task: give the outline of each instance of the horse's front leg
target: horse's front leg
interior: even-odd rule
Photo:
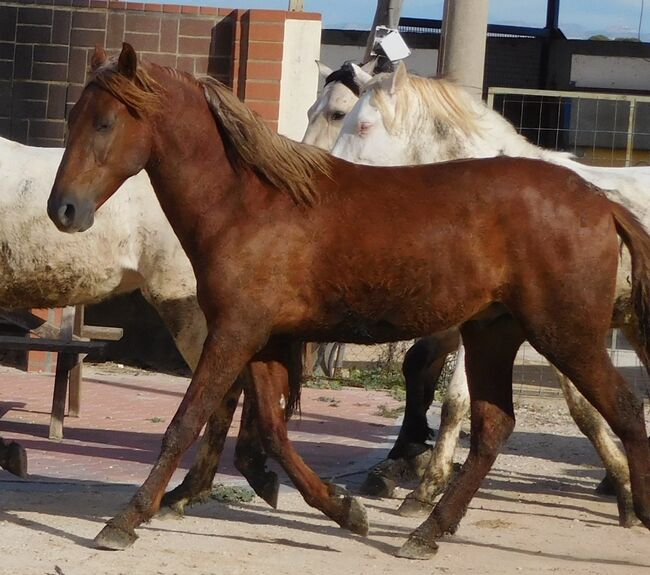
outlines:
[[[286,379],[291,361],[291,349],[285,340],[271,340],[264,350],[257,355],[251,364],[252,386],[255,390],[257,409],[259,434],[264,444],[265,451],[280,463],[308,504],[320,510],[341,526],[361,535],[366,535],[368,531],[366,511],[358,499],[352,497],[336,486],[322,481],[312,469],[308,467],[289,442],[285,418],[285,407],[274,390],[274,385]]]
[[[135,528],[145,521],[149,520],[158,509],[166,487],[183,454],[195,440],[210,414],[215,411],[247,362],[263,344],[266,336],[261,331],[245,330],[238,323],[223,321],[218,329],[210,330],[204,344],[202,355],[185,395],[163,438],[161,452],[148,477],[122,512],[108,522],[94,540],[99,547],[109,549],[123,549],[131,545],[136,539]]]
[[[180,485],[164,495],[160,506],[170,508],[182,515],[186,506],[201,502],[211,491],[214,478],[218,469],[224,445],[242,390],[246,386],[250,376],[247,368],[238,378],[236,382],[226,394],[217,409],[211,414],[205,429],[195,461]]]

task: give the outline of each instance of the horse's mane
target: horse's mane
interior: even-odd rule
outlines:
[[[263,120],[240,101],[229,88],[214,79],[206,78],[202,83],[207,102],[221,129],[222,135],[236,154],[236,159],[253,170],[266,181],[282,190],[286,190],[295,202],[310,205],[318,199],[313,179],[315,172],[331,177],[331,156],[325,151],[315,147],[295,142],[270,130]]]
[[[314,180],[314,174],[331,175],[331,157],[323,150],[293,141],[272,131],[263,120],[240,101],[226,86],[211,78],[199,80],[187,73],[154,64],[139,65],[134,79],[129,79],[117,71],[115,62],[102,67],[94,73],[89,83],[96,83],[139,115],[160,112],[165,88],[148,70],[159,70],[174,78],[182,80],[203,92],[223,139],[229,157],[235,168],[245,167],[255,172],[260,178],[286,193],[298,204],[310,205],[319,199]]]
[[[466,136],[477,130],[477,111],[473,102],[468,100],[469,95],[452,82],[444,79],[435,79],[422,77],[414,74],[407,74],[405,89],[396,90],[395,115],[390,112],[387,99],[389,92],[385,85],[390,75],[381,74],[374,77],[365,88],[372,91],[375,103],[382,113],[383,118],[389,118],[388,130],[402,125],[413,112],[413,100],[416,99],[420,106],[420,111],[425,117],[434,118],[447,117],[450,124],[456,125]]]
[[[541,148],[527,141],[506,118],[473,96],[461,86],[446,78],[427,78],[412,74],[407,74],[403,85],[392,94],[391,89],[392,76],[388,74],[378,74],[367,84],[366,89],[372,92],[373,101],[383,117],[386,128],[391,134],[399,130],[405,133],[422,134],[430,131],[449,141],[455,139],[457,144],[462,144],[483,142],[503,155],[520,156],[539,158],[551,161],[563,161],[571,157],[568,153]],[[394,103],[390,102],[391,93],[395,99]]]

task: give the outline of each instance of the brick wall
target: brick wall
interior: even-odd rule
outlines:
[[[290,18],[320,19],[318,15],[266,10],[236,10],[225,8],[151,4],[102,0],[19,0],[0,4],[0,135],[31,145],[57,146],[63,143],[65,114],[78,98],[87,79],[88,64],[95,45],[103,46],[111,53],[118,53],[123,41],[129,42],[144,59],[200,75],[208,74],[232,86],[236,93],[273,126],[277,127],[285,19]]]

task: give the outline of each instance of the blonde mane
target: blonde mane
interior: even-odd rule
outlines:
[[[140,116],[160,111],[163,98],[166,91],[164,86],[151,75],[149,69],[162,71],[172,77],[185,81],[203,92],[210,109],[224,139],[224,144],[235,167],[239,168],[243,166],[253,171],[262,179],[288,195],[298,204],[311,205],[318,201],[318,194],[313,177],[319,173],[331,178],[331,156],[323,150],[295,142],[272,131],[259,116],[254,113],[235,96],[228,87],[213,79],[198,80],[189,74],[173,69],[150,64],[138,66],[135,78],[130,79],[119,73],[114,62],[96,71],[88,83],[96,83]]]
[[[467,93],[452,82],[444,79],[432,78],[427,78],[411,74],[406,75],[406,84],[395,92],[395,100],[394,112],[388,100],[388,95],[390,91],[386,89],[386,80],[390,78],[390,74],[381,74],[371,80],[366,89],[372,92],[374,104],[380,111],[386,122],[386,129],[392,133],[397,127],[406,125],[407,120],[413,118],[415,105],[422,117],[445,119],[448,124],[457,126],[463,134],[468,136],[477,131],[478,127],[479,116],[476,104],[471,100]]]
[[[318,148],[295,142],[270,130],[263,120],[240,101],[229,88],[214,79],[208,78],[202,81],[207,102],[222,130],[222,136],[227,138],[231,148],[235,151],[239,162],[247,166],[272,185],[287,192],[296,203],[310,205],[318,200],[318,193],[314,184],[314,174],[319,173],[331,177],[331,156],[325,151]]]

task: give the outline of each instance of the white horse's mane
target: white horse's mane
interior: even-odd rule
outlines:
[[[380,110],[387,130],[392,133],[398,130],[403,134],[435,134],[437,142],[448,140],[450,152],[458,157],[458,148],[463,149],[465,157],[478,157],[496,155],[523,156],[558,162],[569,158],[570,154],[537,147],[529,142],[502,116],[453,82],[442,78],[428,78],[409,73],[397,90],[390,91],[391,74],[381,74],[374,77],[366,86],[366,91],[371,91],[375,106]],[[389,95],[394,96],[394,102],[389,104]]]

